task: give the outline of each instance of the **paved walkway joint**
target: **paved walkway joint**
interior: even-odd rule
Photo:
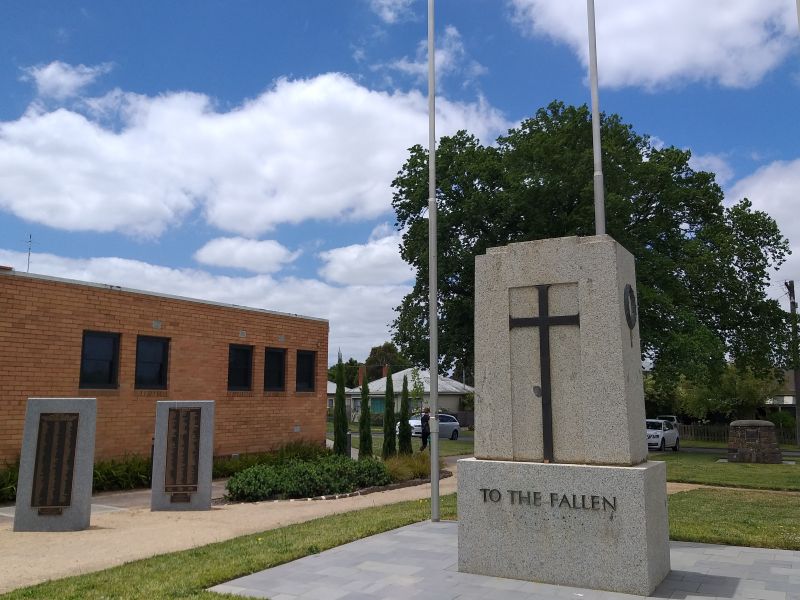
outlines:
[[[636,596],[461,573],[457,572],[457,522],[423,522],[370,537],[213,587],[211,591],[272,600],[536,600],[573,598],[583,600],[634,600]],[[680,542],[671,542],[672,571],[651,597],[688,600],[713,598],[771,600],[800,600],[800,552]]]

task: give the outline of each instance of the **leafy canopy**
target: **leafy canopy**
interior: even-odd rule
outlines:
[[[785,312],[765,295],[770,269],[782,263],[789,247],[771,216],[755,210],[747,198],[727,207],[713,174],[689,167],[690,153],[673,147],[658,148],[615,115],[606,115],[601,119],[608,233],[637,257],[640,330],[644,357],[652,363],[656,381],[675,382],[681,373],[698,381],[721,378],[727,358],[758,372],[783,363],[787,343]],[[437,154],[437,174],[440,361],[442,369],[473,369],[474,258],[491,247],[544,238],[594,235],[591,114],[586,106],[574,107],[556,101],[498,139],[496,146],[484,146],[465,130],[441,139]],[[403,232],[401,256],[417,270],[416,283],[397,309],[393,338],[401,352],[417,364],[425,364],[428,350],[428,291],[427,152],[415,145],[393,183],[397,228]]]

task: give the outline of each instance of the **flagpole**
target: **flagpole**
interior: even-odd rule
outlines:
[[[431,406],[430,435],[431,470],[431,520],[435,522],[439,521],[439,443],[438,434],[439,430],[438,413],[438,320],[437,249],[437,223],[435,149],[435,58],[434,35],[434,0],[428,0],[428,101],[429,123],[429,196],[428,202],[429,224],[429,314],[430,336],[430,402]]]
[[[592,109],[593,150],[594,158],[594,192],[595,214],[596,235],[604,235],[606,231],[606,225],[604,195],[604,186],[602,166],[601,149],[599,102],[597,57],[596,42],[594,0],[587,0],[589,44],[589,60]]]

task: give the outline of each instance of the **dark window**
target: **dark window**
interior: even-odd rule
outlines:
[[[228,385],[228,390],[250,390],[252,382],[252,368],[253,346],[231,344],[229,350]]]
[[[120,335],[115,333],[84,331],[83,336],[79,387],[84,388],[116,388],[118,384],[119,350],[119,343]]]
[[[285,359],[286,353],[286,349],[270,348],[266,348],[265,357],[264,389],[268,391],[285,391],[285,367],[286,363]]]
[[[297,350],[296,380],[296,391],[314,391],[315,387],[315,352],[311,351]]]
[[[167,383],[169,339],[165,338],[145,336],[138,336],[137,343],[135,387],[143,389],[167,389]]]

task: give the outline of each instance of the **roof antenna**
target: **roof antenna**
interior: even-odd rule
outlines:
[[[29,234],[28,244],[27,263],[27,270],[26,272],[30,273],[30,264],[32,243],[32,234]]]

